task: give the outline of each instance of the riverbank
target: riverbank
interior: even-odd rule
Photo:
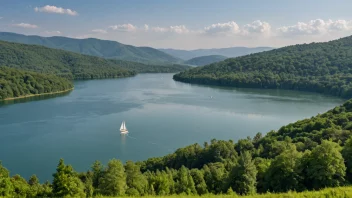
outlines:
[[[68,89],[61,91],[47,93],[37,94],[32,94],[16,97],[6,98],[2,100],[0,100],[1,101],[5,101],[14,100],[26,98],[34,97],[38,96],[51,95],[63,93],[66,93],[71,91],[75,88],[70,88],[72,89]]]

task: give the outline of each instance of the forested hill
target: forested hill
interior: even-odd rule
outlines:
[[[22,44],[0,41],[0,66],[5,66],[23,69],[43,73],[49,73],[70,78],[79,79],[107,78],[111,78],[131,76],[135,74],[135,72],[127,70],[108,60],[102,58],[74,53],[66,51],[44,47],[43,46]]]
[[[217,62],[222,61],[226,59],[227,59],[227,57],[219,55],[208,55],[210,56],[206,56],[196,57],[191,59],[184,62],[184,64],[199,66],[202,66]]]
[[[193,83],[218,85],[223,86],[282,89],[298,90],[322,93],[347,98],[352,98],[352,86],[351,82],[352,76],[352,36],[328,42],[298,45],[290,46],[259,53],[228,59],[224,61],[188,70],[174,76],[174,79],[179,81]]]
[[[2,66],[0,69],[0,101],[5,99],[29,96],[39,94],[48,94],[58,92],[67,91],[73,88],[73,84],[70,80],[53,75],[34,73],[36,72],[30,72],[12,68]]]
[[[59,162],[57,168],[53,167],[53,181],[40,184],[38,178],[34,175],[27,181],[19,175],[10,176],[9,171],[0,164],[0,196],[11,197],[92,197],[93,195],[117,197],[125,196],[146,196],[150,197],[175,194],[188,195],[221,194],[253,195],[257,193],[317,190],[328,187],[349,186],[352,181],[352,99],[343,104],[323,114],[296,122],[283,127],[276,132],[272,131],[263,137],[261,133],[256,134],[253,138],[249,137],[236,141],[212,140],[201,145],[195,144],[178,149],[174,153],[158,158],[151,158],[145,161],[135,163],[128,160],[124,165],[120,160],[114,159],[110,160],[106,166],[96,160],[87,172],[77,173],[71,165],[66,165],[62,159]],[[350,197],[345,193],[332,189],[329,193],[319,197],[344,197]],[[271,197],[273,194],[267,194],[263,197]],[[293,197],[295,193],[289,193],[289,197]],[[314,195],[308,197],[318,197]]]
[[[63,37],[57,37],[59,36],[51,37],[29,36],[14,33],[4,32],[0,32],[0,40],[11,42],[15,42],[19,43],[40,45],[52,48],[61,49],[78,53],[95,56],[112,59],[118,59],[151,64],[163,64],[178,63],[182,62],[182,60],[165,53],[156,49],[148,47],[137,47],[129,45],[125,45],[118,42],[105,40],[101,40],[92,38],[82,39],[78,39]]]

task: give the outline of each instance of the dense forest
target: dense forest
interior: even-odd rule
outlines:
[[[174,76],[175,80],[184,82],[248,88],[259,88],[282,89],[297,90],[315,92],[337,96],[345,98],[352,98],[352,36],[328,42],[322,43],[314,43],[290,46],[259,53],[224,60],[224,61],[196,68],[182,72]]]
[[[4,67],[0,67],[0,101],[9,98],[20,97],[37,94],[41,94],[57,92],[69,90],[73,88],[73,84],[70,80],[53,75],[34,73],[36,72],[30,72],[12,68]]]
[[[82,54],[94,56],[111,59],[117,59],[150,64],[180,63],[183,61],[180,59],[158,50],[150,47],[138,47],[127,45],[114,41],[95,39],[96,38],[79,39],[56,36],[52,37],[28,36],[20,34],[5,32],[0,32],[0,40],[19,43],[37,45],[53,48],[65,50]]]
[[[124,165],[120,160],[111,159],[106,166],[97,161],[92,164],[91,169],[86,172],[76,172],[72,166],[65,164],[63,159],[60,160],[53,176],[53,181],[40,184],[38,178],[34,175],[27,181],[18,175],[10,176],[9,171],[0,165],[0,196],[33,197],[37,196],[44,197],[53,196],[58,197],[71,196],[78,197],[135,195],[133,196],[183,194],[188,195],[225,194],[251,195],[259,193],[316,190],[328,187],[334,187],[348,185],[352,180],[352,99],[325,113],[284,126],[277,131],[272,131],[263,137],[261,133],[236,141],[212,140],[203,144],[205,145],[194,144],[177,150],[173,153],[163,157],[151,158],[145,161],[137,162],[127,161]]]
[[[227,59],[227,57],[219,55],[211,55],[207,56],[202,56],[193,58],[186,61],[183,63],[185,64],[198,66],[202,66],[217,62],[223,61],[223,60]]]

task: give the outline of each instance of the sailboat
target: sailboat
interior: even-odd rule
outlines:
[[[126,127],[125,121],[123,121],[121,125],[120,130],[121,134],[129,133],[128,132],[128,131]]]

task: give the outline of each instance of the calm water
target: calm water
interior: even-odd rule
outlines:
[[[123,160],[142,160],[152,157],[161,156],[172,152],[176,149],[197,142],[202,143],[213,138],[220,139],[237,139],[253,136],[258,132],[266,133],[270,130],[276,130],[281,126],[300,119],[312,116],[325,111],[343,102],[342,100],[316,94],[288,91],[245,89],[229,89],[190,85],[173,81],[171,74],[143,74],[132,78],[84,81],[77,81],[73,92],[61,96],[38,100],[37,98],[24,101],[9,102],[0,104],[0,159],[3,163],[13,174],[17,173],[27,178],[35,172],[42,181],[52,179],[51,175],[55,170],[60,157],[79,171],[86,171],[95,160],[99,160],[106,164],[109,159],[116,158]],[[120,123],[125,119],[127,127],[130,132],[129,136],[121,136],[119,132]]]

